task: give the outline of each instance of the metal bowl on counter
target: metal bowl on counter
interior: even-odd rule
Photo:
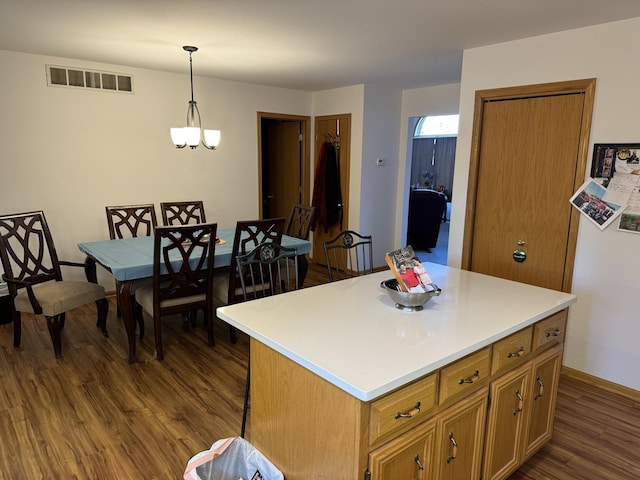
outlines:
[[[433,283],[426,286],[432,290],[424,292],[408,292],[402,291],[396,279],[389,279],[381,282],[380,286],[389,296],[395,303],[395,307],[401,310],[408,311],[419,311],[423,309],[423,307],[432,297],[440,295],[441,289]]]

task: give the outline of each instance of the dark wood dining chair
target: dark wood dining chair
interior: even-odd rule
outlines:
[[[108,223],[110,239],[144,236],[152,236],[157,225],[157,219],[154,204],[141,204],[139,205],[105,206]]]
[[[373,263],[372,236],[362,235],[357,232],[350,230],[346,230],[341,232],[334,238],[323,243],[326,264],[330,281],[340,280],[361,275],[373,273]]]
[[[236,268],[239,273],[240,285],[244,302],[266,297],[299,289],[301,285],[298,276],[298,254],[296,248],[287,248],[274,242],[260,243],[254,250],[243,255],[238,255],[236,259]],[[250,407],[249,401],[250,379],[250,363],[247,370],[241,433],[241,438],[245,436],[247,415]]]
[[[268,242],[281,243],[286,218],[245,221],[237,221],[232,249],[230,267],[226,276],[218,275],[214,281],[214,295],[217,305],[228,305],[238,303],[244,300],[235,260],[240,255],[244,255],[257,247],[261,243]],[[230,335],[233,343],[237,342],[237,332],[230,324]]]
[[[181,201],[179,202],[164,202],[160,203],[160,207],[164,225],[184,225],[196,223],[205,223],[206,221],[204,206],[202,201]]]
[[[95,302],[97,309],[97,326],[101,329],[104,336],[108,336],[106,322],[109,307],[104,288],[96,283],[96,265],[59,260],[45,216],[43,211],[32,212],[0,216],[0,256],[4,273],[2,277],[7,283],[8,289],[13,302],[12,309],[14,332],[14,346],[19,348],[21,340],[21,312],[43,315],[46,319],[56,358],[62,358],[61,330],[63,329],[67,312],[88,303]],[[88,279],[93,281],[73,281],[63,280],[62,266],[78,267],[83,268]]]
[[[309,205],[299,204],[294,204],[290,213],[285,229],[285,235],[298,238],[305,240],[309,239],[310,232],[315,223],[315,207]],[[302,255],[299,258],[298,267],[299,279],[302,286],[305,280],[308,269],[308,263],[307,255]]]
[[[295,204],[292,208],[289,218],[288,218],[285,230],[285,235],[298,238],[305,240],[309,239],[311,229],[315,220],[315,207],[309,205],[299,204]]]
[[[155,231],[154,244],[154,263],[153,284],[142,286],[135,291],[135,299],[145,313],[153,318],[156,350],[156,359],[161,360],[165,357],[162,338],[162,317],[172,314],[196,311],[202,309],[205,313],[209,346],[214,347],[214,338],[213,323],[210,319],[214,315],[213,296],[215,241],[217,230],[217,223],[157,227]]]
[[[140,204],[138,205],[131,205],[109,206],[105,207],[109,231],[110,239],[118,239],[153,235],[154,231],[157,226],[157,218],[154,204]],[[140,312],[137,308],[135,314],[138,321],[139,331],[139,338],[143,340],[144,334],[144,321]],[[133,296],[136,289],[141,286],[150,284],[150,279],[141,279],[133,282],[131,290]],[[119,297],[117,297],[117,312],[120,316],[121,308],[121,303]],[[119,281],[116,281],[116,291],[120,291]],[[135,301],[131,303],[135,306]]]

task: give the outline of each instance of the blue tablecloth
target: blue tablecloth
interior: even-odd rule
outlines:
[[[117,281],[124,281],[145,278],[153,276],[153,248],[154,236],[120,239],[78,243],[79,249],[111,272]],[[226,243],[216,245],[215,252],[215,268],[230,266],[235,228],[218,229],[218,237]],[[282,245],[287,247],[296,248],[299,255],[308,253],[311,249],[311,245],[309,241],[283,235]]]

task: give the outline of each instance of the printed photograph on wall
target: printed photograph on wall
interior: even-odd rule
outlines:
[[[640,234],[640,186],[636,186],[633,190],[630,196],[626,207],[620,217],[618,228],[618,230],[633,233]]]
[[[622,213],[623,206],[604,200],[607,189],[593,179],[590,179],[582,185],[570,200],[572,205],[576,208],[592,222],[602,230],[609,226],[618,215]]]
[[[640,175],[640,143],[617,143],[613,144],[594,144],[591,172],[591,177],[593,178],[605,187],[607,187],[612,177],[614,177],[615,173]]]

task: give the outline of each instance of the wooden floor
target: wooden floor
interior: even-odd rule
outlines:
[[[55,361],[45,321],[39,317],[24,315],[22,347],[16,350],[12,345],[12,325],[0,325],[0,479],[180,479],[189,458],[221,438],[239,435],[248,352],[248,338],[241,334],[238,344],[230,344],[227,327],[221,322],[215,323],[216,347],[210,350],[206,345],[206,333],[200,324],[196,330],[183,330],[181,317],[169,318],[165,323],[165,361],[155,361],[151,324],[147,321],[147,337],[139,344],[137,364],[129,365],[126,360],[125,334],[112,300],[108,323],[110,338],[103,338],[95,324],[94,308],[87,307],[69,313],[63,336],[64,359]],[[640,404],[563,377],[560,386],[554,439],[512,476],[511,480],[640,479]],[[325,282],[324,272],[312,267],[305,286]]]

